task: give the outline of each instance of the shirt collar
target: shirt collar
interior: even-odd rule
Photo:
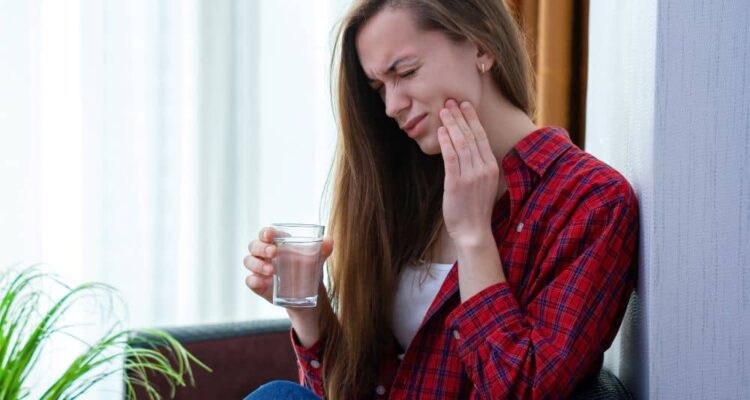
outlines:
[[[507,155],[502,159],[502,166],[506,176],[512,174],[522,163],[535,172],[539,177],[543,176],[552,163],[567,150],[575,145],[570,140],[568,132],[564,128],[552,126],[538,129],[532,132],[519,141]]]
[[[554,162],[558,158],[569,149],[575,147],[565,129],[560,127],[546,127],[535,130],[520,140],[502,160],[502,165],[504,173],[504,178],[508,188],[507,194],[509,203],[510,213],[515,214],[520,206],[525,203],[525,199]],[[497,203],[493,212],[493,221],[499,220],[502,198]]]

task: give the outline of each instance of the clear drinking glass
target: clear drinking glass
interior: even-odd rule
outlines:
[[[290,223],[275,223],[270,226],[276,232],[273,241],[277,248],[276,256],[271,260],[274,268],[273,304],[288,307],[316,307],[319,287],[322,277],[323,271],[320,253],[324,230],[322,225]]]

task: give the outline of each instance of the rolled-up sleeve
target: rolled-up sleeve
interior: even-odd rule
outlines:
[[[291,328],[290,333],[292,345],[296,355],[299,369],[299,381],[301,385],[311,390],[322,398],[324,394],[322,374],[322,357],[324,349],[324,342],[323,338],[319,339],[315,344],[308,348],[302,346],[293,328]]]

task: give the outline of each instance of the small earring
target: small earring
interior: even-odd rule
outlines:
[[[480,69],[482,74],[486,73],[485,72],[485,64],[481,63],[483,64],[480,64]]]

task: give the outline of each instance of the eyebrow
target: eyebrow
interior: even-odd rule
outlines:
[[[390,75],[394,73],[398,65],[399,64],[404,61],[408,59],[416,58],[416,56],[403,56],[405,57],[401,57],[393,62],[382,74],[383,75]],[[368,78],[368,82],[371,84],[376,82],[376,80]]]

